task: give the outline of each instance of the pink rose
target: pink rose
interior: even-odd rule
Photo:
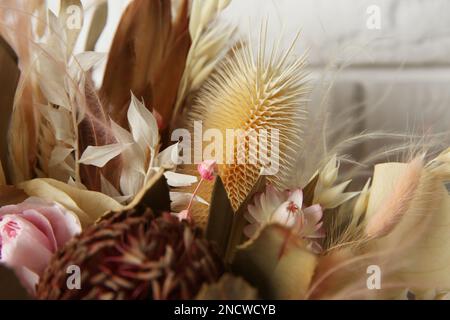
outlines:
[[[53,254],[75,235],[81,232],[81,227],[78,219],[74,213],[65,209],[60,204],[46,202],[38,198],[30,198],[25,201],[16,205],[8,205],[0,208],[0,262],[14,269],[24,286],[33,294],[40,275],[41,275],[48,264]]]

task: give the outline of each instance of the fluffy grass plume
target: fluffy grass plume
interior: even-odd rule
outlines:
[[[408,210],[411,202],[419,185],[423,167],[424,167],[423,156],[419,156],[414,159],[408,164],[404,173],[395,187],[391,195],[384,202],[381,207],[369,221],[366,227],[366,233],[368,237],[380,237],[387,234],[396,226],[399,221]]]
[[[246,132],[264,130],[279,129],[279,168],[283,169],[276,175],[270,176],[268,180],[278,187],[284,187],[293,167],[295,154],[301,150],[303,124],[306,116],[306,97],[309,91],[305,79],[305,57],[293,57],[293,51],[298,35],[287,50],[281,50],[279,43],[273,45],[271,49],[267,51],[266,38],[266,31],[262,27],[256,53],[251,44],[243,43],[228,56],[221,64],[216,72],[206,83],[200,92],[195,104],[192,109],[190,120],[203,120],[203,131],[212,128],[220,130],[225,138],[227,129],[242,130]],[[245,144],[246,164],[223,164],[219,166],[219,172],[229,196],[232,206],[236,211],[256,182],[260,174],[261,167],[260,162],[249,164],[248,144]],[[267,156],[271,154],[271,144],[269,139]],[[234,155],[238,154],[236,144],[234,148]]]

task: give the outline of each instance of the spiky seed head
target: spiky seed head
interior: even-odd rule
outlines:
[[[225,138],[227,129],[238,130],[245,133],[254,132],[259,136],[262,132],[267,132],[267,152],[258,151],[259,160],[252,159],[253,154],[249,150],[249,135],[246,136],[244,159],[240,158],[241,162],[237,161],[239,143],[235,141],[234,146],[233,163],[224,161],[219,167],[219,172],[231,201],[232,207],[236,210],[247,196],[259,177],[263,163],[278,161],[280,170],[275,174],[268,177],[268,181],[281,188],[286,188],[286,183],[292,172],[295,154],[300,152],[303,125],[306,115],[306,98],[309,91],[306,80],[305,65],[305,57],[293,58],[292,52],[298,36],[286,51],[281,52],[278,44],[273,45],[268,55],[266,51],[265,31],[261,31],[260,39],[256,56],[250,44],[243,43],[229,55],[225,59],[213,76],[208,80],[200,92],[190,114],[190,120],[201,120],[203,124],[203,130],[212,129],[218,129]],[[270,159],[271,155],[275,155],[275,147],[277,143],[279,152],[277,159]],[[271,134],[273,129],[278,130],[279,135]],[[230,143],[226,138],[223,150],[226,150],[225,144]],[[266,153],[266,158],[260,155]]]

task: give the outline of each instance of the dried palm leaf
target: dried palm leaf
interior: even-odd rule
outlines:
[[[108,1],[104,0],[100,3],[99,3],[95,9],[91,23],[86,40],[85,51],[95,51],[95,46],[101,34],[102,33],[107,22],[108,14]]]
[[[5,40],[0,35],[0,86],[1,90],[0,95],[0,108],[2,115],[0,122],[0,185],[4,185],[6,181],[2,165],[8,163],[8,130],[10,126],[11,115],[13,111],[14,98],[20,74],[17,62],[18,64],[17,57],[13,50]]]
[[[39,102],[33,94],[36,89],[36,84],[31,67],[33,63],[32,48],[36,38],[33,32],[33,22],[36,22],[37,28],[42,25],[41,16],[46,3],[42,0],[28,1],[21,0],[17,1],[13,0],[4,0],[0,9],[0,32],[5,39],[9,42],[19,58],[19,67],[21,71],[21,75],[15,97],[14,102],[14,107],[10,122],[9,149],[10,160],[8,164],[9,169],[8,172],[12,182],[22,181],[33,176],[33,167],[36,160],[36,144],[37,132],[35,126],[37,114],[33,107],[33,103]],[[6,167],[8,163],[2,163]],[[37,19],[33,17],[37,14]]]
[[[181,5],[177,16],[172,20],[172,2],[159,0],[136,0],[130,4],[123,15],[115,35],[111,48],[101,90],[101,95],[109,106],[109,112],[113,120],[123,127],[127,126],[126,119],[127,107],[130,100],[130,89],[138,98],[143,98],[147,106],[156,110],[162,117],[161,127],[165,127],[169,123],[175,101],[179,83],[185,67],[186,57],[191,43],[188,30],[188,2],[184,0]]]

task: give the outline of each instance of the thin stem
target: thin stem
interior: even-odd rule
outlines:
[[[193,204],[193,202],[198,191],[201,185],[204,180],[205,179],[201,178],[198,184],[193,193],[189,203],[187,209],[186,209],[188,213],[188,217],[191,218],[191,208]]]
[[[78,124],[76,112],[75,108],[73,108],[72,104],[72,100],[71,103],[71,111],[73,126],[75,142],[74,148],[75,154],[75,173],[76,177],[75,177],[77,184],[81,184],[82,183],[81,179],[80,170],[79,158],[80,160],[79,141]]]

